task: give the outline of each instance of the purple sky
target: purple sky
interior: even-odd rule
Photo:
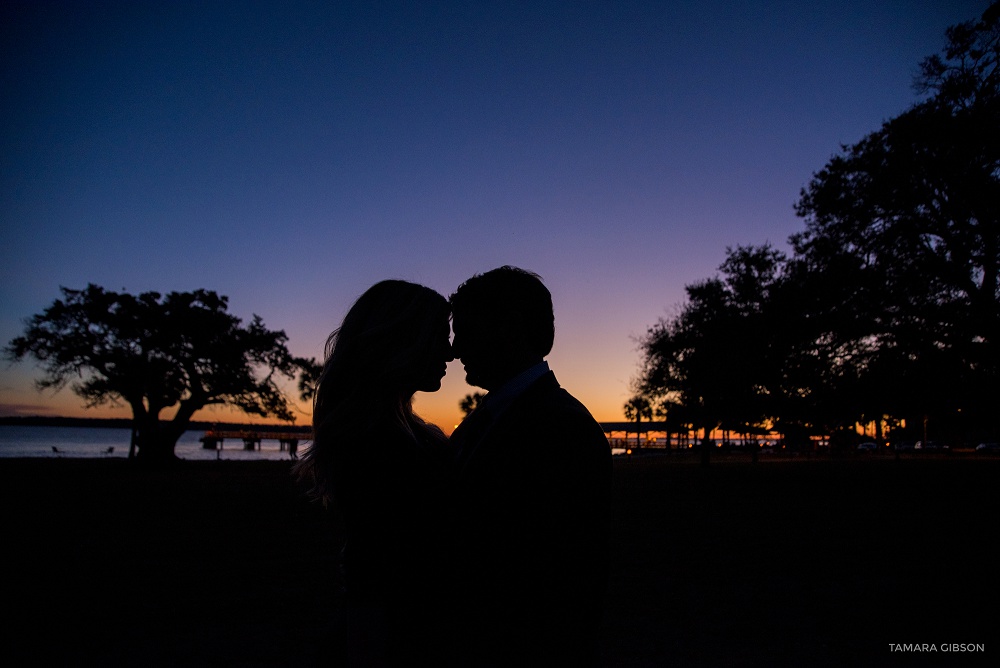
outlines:
[[[541,273],[555,298],[557,339],[550,361],[562,383],[602,420],[619,420],[639,358],[633,338],[681,304],[685,284],[714,275],[729,245],[783,242],[803,225],[791,210],[800,190],[842,144],[854,142],[917,100],[910,83],[922,58],[942,50],[946,26],[978,17],[989,1],[623,2],[56,2],[7,0],[0,9],[3,124],[0,193],[0,340],[19,335],[23,320],[57,298],[59,286],[81,287],[89,282],[127,291],[211,289],[230,297],[231,311],[246,319],[257,312],[270,328],[286,330],[294,354],[319,357],[326,337],[361,291],[384,277],[417,281],[447,294],[471,274],[512,263]],[[0,414],[85,414],[73,393],[39,394],[32,387],[33,365],[0,366]],[[449,430],[459,418],[458,400],[469,391],[459,364],[453,363],[440,393],[417,396],[416,410]]]

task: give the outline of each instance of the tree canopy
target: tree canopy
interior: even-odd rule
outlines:
[[[795,207],[806,228],[789,239],[793,255],[787,258],[767,247],[730,249],[717,277],[687,286],[688,301],[678,315],[651,328],[641,344],[644,357],[637,384],[645,394],[686,413],[697,426],[772,424],[831,430],[863,420],[934,420],[966,435],[986,431],[999,402],[997,345],[1000,322],[1000,3],[994,3],[980,19],[948,28],[944,53],[924,59],[914,87],[924,97],[857,143],[844,146],[804,188]]]
[[[923,415],[936,409],[982,413],[996,406],[997,343],[1000,332],[1000,4],[993,4],[980,19],[948,28],[945,53],[924,59],[914,87],[929,96],[831,160],[802,193],[797,209],[807,228],[790,239],[802,272],[835,278],[839,268],[848,268],[847,299],[817,304],[828,314],[836,313],[841,323],[828,327],[828,337],[864,350],[854,375],[868,376],[886,392],[908,399],[894,409]]]
[[[485,395],[482,393],[477,391],[466,395],[459,403],[459,407],[465,416],[470,415],[479,405]]]
[[[172,460],[175,444],[197,410],[214,405],[230,405],[248,414],[290,421],[295,420],[287,399],[277,381],[281,377],[293,378],[301,366],[287,351],[285,332],[268,330],[256,314],[248,324],[228,312],[228,299],[211,291],[130,294],[110,291],[92,284],[81,290],[62,288],[62,297],[28,320],[23,334],[13,339],[6,348],[7,357],[16,361],[30,356],[38,361],[45,375],[36,383],[41,388],[61,388],[68,385],[91,406],[124,403],[131,407],[139,457],[148,460]],[[175,406],[177,411],[169,422],[161,422],[160,413]]]
[[[766,245],[758,248],[744,247],[728,250],[728,260],[719,268],[723,275],[686,286],[687,302],[673,319],[663,319],[649,330],[641,342],[644,358],[643,367],[637,383],[638,396],[655,404],[657,413],[665,415],[668,423],[708,433],[717,428],[745,433],[755,430],[769,415],[769,389],[767,385],[776,367],[771,353],[772,317],[772,292],[780,282],[784,255]],[[635,411],[626,405],[626,416]]]

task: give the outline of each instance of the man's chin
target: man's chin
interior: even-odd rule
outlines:
[[[433,380],[428,378],[422,383],[417,386],[416,392],[430,393],[440,391],[442,383],[441,379]]]
[[[473,373],[467,372],[465,379],[467,384],[471,386],[486,389],[481,383],[481,379]]]

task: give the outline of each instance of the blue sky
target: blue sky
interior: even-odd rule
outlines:
[[[319,357],[326,337],[361,291],[382,278],[412,279],[446,294],[471,275],[506,263],[541,273],[556,300],[557,339],[550,361],[562,383],[603,420],[618,420],[639,358],[633,338],[682,302],[684,285],[713,275],[730,245],[783,242],[803,225],[791,209],[801,189],[843,143],[853,143],[917,100],[910,83],[922,58],[942,50],[946,26],[979,16],[988,1],[682,2],[6,2],[0,10],[3,125],[0,161],[0,338],[9,342],[27,318],[57,298],[59,286],[81,287],[89,282],[128,291],[211,289],[229,296],[232,312],[287,332],[293,353]],[[35,393],[31,363],[0,367],[0,414],[85,414],[68,389],[56,395]],[[469,389],[456,362],[437,395],[418,395],[416,409],[448,429],[459,418],[458,401]]]

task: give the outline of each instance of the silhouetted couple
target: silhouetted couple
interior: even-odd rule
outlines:
[[[560,387],[544,359],[553,345],[554,323],[551,295],[536,274],[506,266],[469,279],[447,300],[429,288],[401,281],[379,282],[358,299],[330,340],[314,406],[314,442],[299,464],[299,471],[310,476],[321,499],[332,501],[343,516],[347,537],[342,559],[347,603],[342,619],[349,665],[598,665],[598,632],[607,582],[611,456],[605,434],[584,406]],[[468,382],[489,392],[449,438],[412,412],[412,394],[439,390],[449,360],[461,359]],[[449,344],[449,315],[455,340]]]

